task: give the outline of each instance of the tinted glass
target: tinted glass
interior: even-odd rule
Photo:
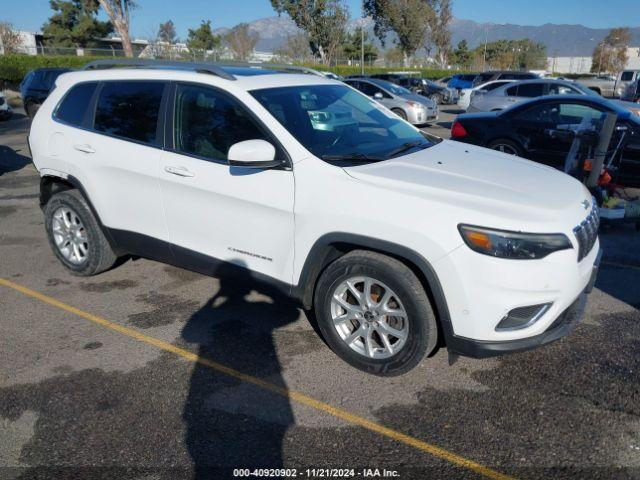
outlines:
[[[56,110],[55,117],[64,122],[76,126],[80,126],[83,122],[83,120],[91,99],[97,86],[97,82],[78,84],[68,92]]]
[[[633,78],[633,74],[635,74],[631,71],[626,71],[621,74],[621,81],[631,81]]]
[[[586,105],[571,103],[563,103],[556,102],[552,103],[546,103],[535,106],[525,111],[518,115],[519,119],[536,122],[557,125],[563,124],[568,125],[576,125],[580,124],[584,121],[586,125],[598,126],[604,117],[605,113]]]
[[[373,96],[377,93],[379,93],[383,94],[382,90],[379,88],[367,82],[359,82],[357,87],[356,88],[365,94],[372,97]]]
[[[482,87],[482,90],[491,91],[508,83],[510,82],[504,82],[496,81]]]
[[[379,104],[345,86],[337,85],[309,85],[311,86],[285,87],[257,90],[251,93],[305,148],[318,157],[332,163],[343,165],[379,161],[413,152],[419,149],[428,147],[439,141],[422,133]]]
[[[517,96],[518,90],[518,89],[517,85],[506,89],[506,95],[509,96]]]
[[[520,97],[529,97],[527,98],[542,96],[544,93],[544,84],[540,83],[532,83],[528,84],[522,84],[518,85],[517,90],[517,96]]]
[[[161,82],[130,81],[132,82],[105,82],[99,95],[95,118],[94,129],[100,132],[146,143],[155,144],[158,120],[163,91],[165,84]]]
[[[571,86],[560,84],[550,84],[548,94],[551,95],[575,94],[581,94],[581,91]]]
[[[174,134],[175,150],[214,160],[226,161],[229,148],[234,144],[243,141],[257,139],[270,141],[262,130],[248,114],[245,108],[237,101],[229,96],[208,87],[196,85],[178,85],[176,91],[175,116],[174,120],[175,130]]]

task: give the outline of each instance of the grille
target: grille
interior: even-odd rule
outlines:
[[[579,246],[578,255],[578,262],[582,261],[589,253],[592,249],[596,241],[598,234],[598,230],[600,221],[598,207],[595,201],[593,201],[593,206],[591,211],[585,220],[573,230]]]
[[[551,302],[546,304],[535,305],[516,308],[511,310],[499,323],[496,327],[496,331],[505,330],[515,330],[527,327],[531,325],[541,318],[548,310],[551,306]]]

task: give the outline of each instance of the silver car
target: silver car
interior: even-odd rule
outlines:
[[[432,100],[421,95],[415,94],[403,87],[381,79],[367,78],[352,78],[345,80],[345,83],[374,99],[402,118],[414,125],[421,125],[436,121],[438,118],[438,108],[436,103]]]
[[[548,95],[559,95],[566,94],[599,96],[597,93],[584,86],[579,83],[570,81],[550,79],[534,80],[520,81],[508,84],[487,92],[477,91],[471,100],[467,113],[479,112],[498,111],[503,110],[517,103],[537,97]]]

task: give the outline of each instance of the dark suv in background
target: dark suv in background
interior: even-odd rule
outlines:
[[[20,85],[20,92],[25,111],[30,118],[33,118],[41,105],[48,96],[55,84],[57,77],[63,73],[70,71],[70,69],[60,68],[44,68],[35,70],[29,72],[22,81]]]
[[[428,97],[438,104],[451,104],[456,102],[458,98],[457,91],[440,85],[430,80],[419,77],[399,74],[375,74],[370,77],[385,80],[397,84],[410,90],[415,93]]]

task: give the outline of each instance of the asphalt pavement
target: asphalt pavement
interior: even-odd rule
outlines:
[[[403,377],[379,378],[359,372],[338,359],[316,334],[304,312],[288,300],[256,290],[143,259],[128,260],[116,268],[93,278],[71,277],[56,260],[46,240],[38,197],[38,175],[31,163],[25,139],[29,122],[19,111],[11,121],[0,123],[0,478],[133,478],[137,479],[234,478],[234,469],[287,469],[291,478],[326,478],[342,472],[344,478],[564,478],[640,478],[640,234],[628,227],[607,228],[601,235],[604,257],[596,288],[590,296],[584,320],[569,337],[534,351],[483,360],[461,358],[450,366],[446,350],[440,350]],[[444,108],[438,125],[427,130],[446,136],[454,114]],[[264,470],[260,478],[284,472]]]

